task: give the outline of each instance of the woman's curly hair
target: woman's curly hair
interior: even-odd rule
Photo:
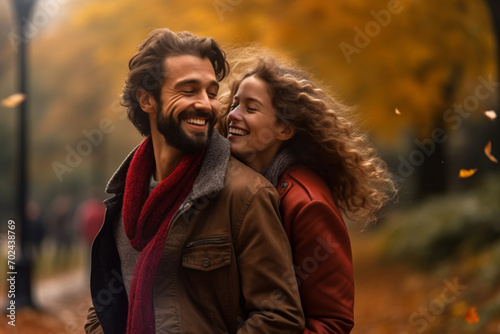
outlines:
[[[233,82],[229,94],[222,102],[226,116],[229,112],[229,105],[243,80],[251,76],[256,76],[266,83],[271,97],[277,120],[283,124],[292,126],[297,133],[284,144],[290,148],[298,158],[298,163],[309,167],[316,171],[328,184],[337,205],[349,219],[354,220],[362,227],[374,222],[379,218],[382,207],[397,193],[395,184],[385,162],[378,155],[365,135],[360,132],[351,119],[352,110],[327,93],[324,89],[315,84],[307,73],[294,64],[270,55],[260,50],[258,59],[249,71],[245,61],[246,72],[240,79]],[[233,52],[232,71],[238,74],[238,64],[233,55],[239,52]],[[249,48],[245,48],[243,53],[247,60]],[[221,131],[224,132],[224,126],[220,126]],[[221,125],[228,122],[222,121]]]

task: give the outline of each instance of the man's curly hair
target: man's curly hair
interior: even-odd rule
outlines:
[[[122,105],[127,108],[127,113],[129,118],[142,135],[146,136],[151,134],[150,124],[148,116],[141,108],[137,100],[136,91],[141,88],[152,93],[156,101],[159,101],[162,85],[168,74],[168,70],[165,66],[165,61],[167,57],[186,55],[192,55],[203,59],[208,58],[213,66],[217,80],[220,81],[229,73],[229,68],[224,51],[218,45],[212,38],[199,37],[185,31],[183,32],[175,33],[166,28],[153,30],[149,35],[138,47],[137,51],[132,57],[129,62],[129,71],[123,88],[122,99]]]

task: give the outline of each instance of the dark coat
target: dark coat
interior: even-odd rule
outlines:
[[[153,300],[157,333],[301,333],[304,322],[296,280],[284,278],[286,273],[293,272],[291,253],[287,238],[279,219],[278,208],[279,197],[272,185],[260,175],[230,156],[228,141],[214,132],[199,174],[190,193],[172,219],[155,282]],[[126,327],[128,298],[121,274],[120,259],[113,234],[113,223],[120,218],[126,174],[133,152],[119,168],[108,185],[107,191],[117,195],[106,201],[107,211],[103,226],[93,244],[92,257],[91,290],[93,305],[89,311],[86,333],[124,333]]]

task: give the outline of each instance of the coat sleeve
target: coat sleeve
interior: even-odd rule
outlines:
[[[354,304],[354,283],[350,240],[347,229],[339,212],[326,202],[319,200],[304,202],[294,214],[286,218],[291,221],[285,222],[288,226],[290,235],[296,274],[306,320],[306,325],[303,333],[350,333],[354,322],[353,308]]]
[[[88,334],[104,334],[104,332],[99,322],[98,317],[93,306],[94,305],[91,305],[88,311],[87,317],[87,321],[84,327],[85,333]]]
[[[280,221],[279,216],[278,196],[274,188],[261,188],[250,202],[242,216],[242,222],[237,236],[236,247],[236,255],[240,272],[242,293],[244,298],[245,307],[248,317],[239,329],[237,334],[252,333],[300,333],[304,326],[304,318],[296,281],[293,274],[293,265],[289,243]]]

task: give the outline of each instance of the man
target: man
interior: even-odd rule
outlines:
[[[196,37],[186,32],[176,34],[166,29],[152,31],[129,62],[129,72],[123,91],[123,102],[134,125],[146,138],[121,165],[109,182],[106,191],[116,195],[106,201],[107,211],[103,226],[94,242],[92,254],[91,292],[93,301],[85,328],[88,333],[300,333],[304,323],[288,242],[278,217],[278,197],[272,186],[260,176],[230,156],[228,142],[213,129],[218,111],[218,81],[223,80],[229,69],[223,53],[213,39]]]

